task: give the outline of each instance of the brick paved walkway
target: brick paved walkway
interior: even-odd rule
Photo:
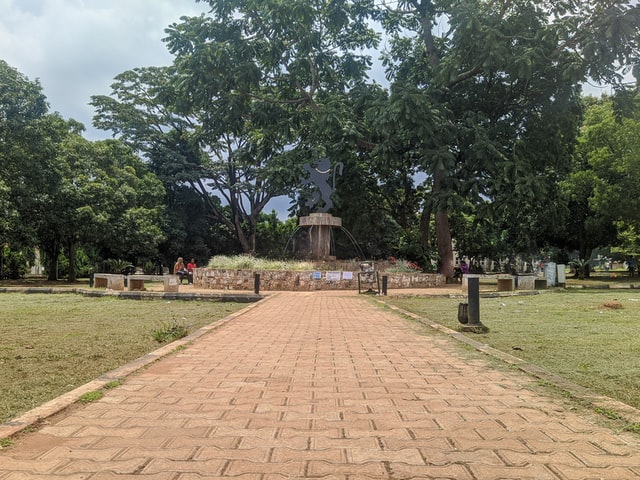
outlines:
[[[21,437],[14,447],[0,452],[0,480],[45,479],[155,479],[180,480],[224,478],[273,480],[286,478],[355,479],[553,479],[640,479],[640,446],[565,409],[561,401],[539,395],[526,388],[532,382],[525,374],[490,369],[481,356],[463,353],[449,338],[439,334],[418,335],[413,325],[390,312],[375,307],[362,296],[326,293],[282,293],[271,297],[186,347],[132,376],[98,402],[72,410],[39,430]]]

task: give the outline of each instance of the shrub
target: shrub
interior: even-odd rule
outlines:
[[[0,251],[1,259],[0,278],[5,279],[18,279],[24,277],[28,270],[27,260],[21,252],[13,251],[7,246]]]
[[[109,272],[112,273],[126,274],[130,274],[135,272],[135,266],[129,262],[125,260],[119,259],[110,259],[106,261],[107,267]]]
[[[398,260],[394,258],[390,257],[390,261],[391,265],[384,270],[388,272],[409,273],[421,273],[422,271],[421,267],[416,264],[416,263],[404,260]],[[393,262],[391,260],[393,258]]]
[[[159,343],[169,343],[178,339],[183,338],[189,334],[190,327],[185,323],[187,319],[183,318],[179,321],[174,318],[173,320],[161,322],[157,328],[152,331],[152,337]]]
[[[291,271],[315,270],[315,266],[312,262],[279,260],[274,260],[259,258],[247,255],[237,255],[235,256],[214,256],[209,262],[207,268],[218,269],[241,270],[268,270]]]

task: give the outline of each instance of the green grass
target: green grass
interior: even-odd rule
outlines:
[[[3,438],[1,439],[0,440],[0,450],[4,448],[7,448],[13,446],[14,442],[14,440],[10,438]]]
[[[94,402],[100,399],[104,396],[104,392],[100,390],[96,391],[88,392],[82,395],[78,400],[80,403],[85,404]]]
[[[547,291],[541,295],[527,296],[516,296],[480,299],[480,321],[490,329],[488,333],[470,335],[478,341],[537,365],[598,393],[606,395],[640,409],[640,338],[638,330],[640,325],[640,291],[630,290],[597,291],[591,290],[568,290],[564,291]],[[387,297],[386,302],[453,329],[459,329],[460,325],[457,320],[458,304],[464,300],[451,298]],[[605,307],[604,303],[616,299],[624,308],[616,309]]]
[[[582,279],[576,277],[571,273],[567,272],[567,285],[586,286],[599,286],[608,285],[611,287],[622,287],[632,285],[640,285],[640,277],[635,274],[632,278],[625,270],[613,270],[608,272],[600,271],[591,272],[590,277]]]
[[[109,371],[158,348],[159,344],[154,335],[162,325],[172,324],[177,317],[192,331],[226,316],[246,306],[242,304],[211,302],[148,300],[128,300],[113,298],[88,298],[73,294],[32,294],[4,293],[0,296],[0,310],[2,314],[0,325],[0,422],[4,422],[47,401],[86,383]]]
[[[190,327],[183,321],[185,320],[179,321],[175,318],[169,321],[161,321],[157,327],[153,329],[152,334],[153,338],[159,343],[167,343],[186,337],[190,332]]]

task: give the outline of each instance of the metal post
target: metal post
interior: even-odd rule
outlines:
[[[468,325],[472,326],[480,323],[479,281],[479,277],[470,277],[467,279],[468,283]]]
[[[258,273],[254,273],[254,292],[256,295],[259,294],[260,288],[260,274]]]
[[[389,276],[383,275],[382,278],[382,295],[386,296],[387,295],[388,277]]]

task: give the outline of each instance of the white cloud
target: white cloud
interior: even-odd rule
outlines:
[[[39,79],[53,111],[58,111],[65,118],[73,118],[85,124],[89,138],[104,138],[107,132],[97,132],[91,128],[92,108],[88,105],[91,95],[108,94],[114,77],[125,70],[137,67],[169,64],[172,60],[162,40],[166,35],[164,29],[184,15],[196,15],[207,11],[207,5],[189,0],[0,0],[0,58],[32,80]]]
[[[88,104],[92,95],[109,94],[113,78],[123,71],[137,67],[171,64],[171,58],[162,39],[166,36],[165,29],[184,15],[197,15],[207,11],[208,4],[193,0],[0,0],[0,58],[33,80],[39,79],[53,111],[58,111],[65,118],[73,118],[85,124],[89,139],[105,138],[108,132],[94,131],[90,125],[94,111]],[[377,63],[373,75],[380,83],[385,83],[381,67]],[[586,92],[598,94],[604,90],[587,87]]]

